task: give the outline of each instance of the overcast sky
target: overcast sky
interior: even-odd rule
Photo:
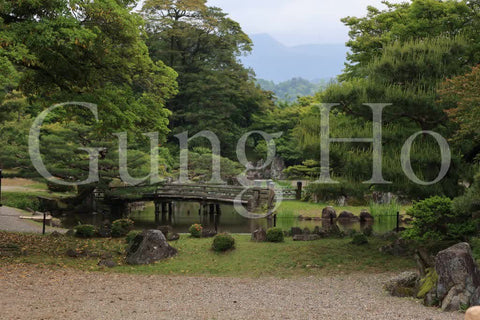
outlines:
[[[346,16],[365,16],[367,5],[372,5],[378,8],[385,8],[380,0],[208,0],[208,5],[219,7],[229,14],[232,19],[240,23],[244,31],[249,34],[268,33],[284,44],[289,46],[302,44],[323,43],[343,43],[348,40],[348,30],[339,19]],[[403,2],[399,0],[390,2]]]

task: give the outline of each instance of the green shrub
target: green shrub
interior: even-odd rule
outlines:
[[[202,234],[203,227],[199,224],[192,224],[194,225],[190,226],[189,231],[190,235],[195,238],[201,238]]]
[[[127,235],[129,231],[133,230],[134,223],[132,220],[128,219],[120,219],[116,220],[112,223],[111,232],[112,237],[122,237]]]
[[[352,240],[351,243],[355,245],[363,245],[368,244],[368,239],[366,235],[362,233],[358,233],[354,235]]]
[[[476,233],[476,223],[471,219],[471,215],[466,215],[462,212],[454,212],[452,209],[452,202],[449,198],[436,196],[414,203],[412,208],[406,212],[414,218],[411,228],[403,232],[403,236],[408,239],[411,239],[423,242],[448,240],[465,241],[471,236]]]
[[[234,248],[235,246],[235,241],[233,237],[230,234],[226,233],[221,233],[214,237],[214,239],[212,245],[212,249],[215,251],[219,252],[223,252]]]
[[[75,235],[76,237],[85,238],[90,238],[94,236],[96,232],[96,230],[95,226],[86,224],[84,225],[79,225],[74,228],[75,230]]]
[[[284,240],[284,234],[282,229],[280,228],[272,228],[268,229],[266,234],[266,238],[268,242],[283,242]]]
[[[142,231],[135,230],[131,230],[126,236],[125,240],[127,244],[130,244],[136,236],[142,233]]]

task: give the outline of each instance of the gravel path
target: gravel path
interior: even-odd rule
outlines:
[[[24,212],[17,209],[3,206],[4,207],[0,207],[0,230],[3,231],[17,232],[34,233],[42,233],[42,224],[37,222],[32,221],[18,218],[22,216],[30,215],[30,213]],[[47,226],[46,229],[47,232],[52,232],[54,231],[63,232],[63,233],[67,231],[67,229],[58,228],[54,228]]]
[[[459,313],[441,313],[438,309],[424,307],[414,300],[390,297],[382,289],[382,283],[392,276],[387,274],[353,275],[340,277],[285,279],[252,279],[149,276],[103,273],[90,273],[71,270],[52,270],[31,266],[0,266],[0,319],[196,319],[287,319],[298,320],[305,319],[366,320],[383,319],[387,320],[400,319],[423,320],[460,320],[464,317]]]

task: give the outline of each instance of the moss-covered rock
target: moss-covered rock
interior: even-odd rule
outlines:
[[[385,284],[384,289],[389,292],[392,296],[401,297],[415,297],[417,292],[417,288],[418,276],[415,272],[405,272],[392,279]]]
[[[436,288],[437,283],[438,279],[438,275],[434,268],[430,268],[425,271],[427,272],[425,278],[421,279],[420,282],[419,290],[417,294],[417,298],[424,299],[429,292]]]

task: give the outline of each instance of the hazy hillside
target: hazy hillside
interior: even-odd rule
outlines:
[[[317,44],[288,47],[282,44],[267,34],[259,34],[250,36],[254,44],[254,48],[252,54],[241,59],[246,66],[253,68],[258,78],[264,79],[276,82],[281,82],[289,80],[293,78],[303,78],[308,80],[333,78],[339,74],[343,68],[347,50],[344,44]]]
[[[284,82],[276,83],[273,81],[262,79],[258,79],[257,81],[262,88],[266,90],[274,92],[276,97],[280,100],[289,101],[294,101],[299,96],[305,96],[312,95],[322,89],[326,87],[330,80],[330,79],[311,81],[301,78],[293,78]]]

